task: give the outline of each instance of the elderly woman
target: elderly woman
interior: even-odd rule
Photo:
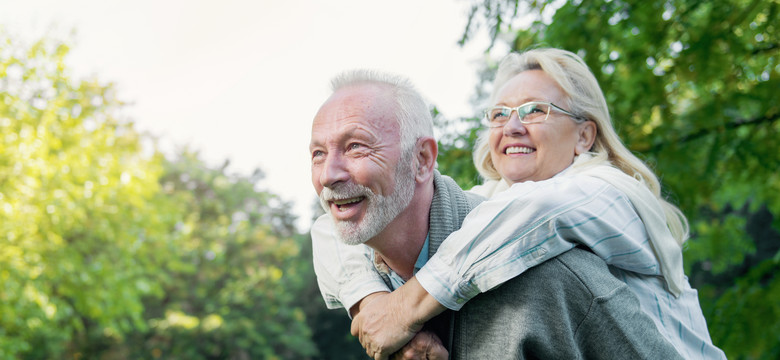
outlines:
[[[681,246],[687,236],[687,222],[680,211],[661,197],[660,184],[653,172],[621,143],[611,123],[605,99],[596,80],[584,62],[574,54],[560,49],[536,49],[518,54],[510,54],[500,64],[485,121],[488,128],[477,142],[474,157],[476,166],[487,182],[472,191],[491,197],[467,215],[460,230],[451,234],[416,275],[396,292],[361,302],[353,322],[353,332],[360,332],[361,344],[376,346],[375,336],[398,328],[363,321],[367,319],[386,319],[387,304],[399,303],[391,297],[414,291],[441,304],[418,318],[407,318],[418,312],[399,312],[392,314],[399,324],[416,324],[432,317],[447,308],[456,310],[477,294],[487,291],[520,274],[529,268],[578,246],[586,247],[606,261],[614,275],[624,281],[637,296],[642,310],[652,318],[660,331],[684,358],[726,358],[721,350],[712,345],[696,293],[683,274]],[[317,265],[327,267],[347,266],[348,261],[367,261],[365,255],[344,262]],[[351,278],[339,282],[354,284],[362,280]],[[356,299],[339,299],[351,306]],[[316,223],[312,236],[328,236],[317,232]],[[369,293],[351,292],[361,297]]]

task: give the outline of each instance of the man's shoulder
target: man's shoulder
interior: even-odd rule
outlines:
[[[554,263],[559,264],[561,271],[570,275],[571,279],[579,284],[585,289],[594,297],[601,297],[613,293],[618,288],[626,287],[627,285],[615,277],[609,270],[608,266],[604,260],[592,252],[578,247],[570,250],[556,257]]]
[[[439,191],[450,193],[450,195],[464,196],[467,200],[470,207],[474,207],[488,198],[477,192],[466,191],[460,188],[460,187],[454,179],[446,175],[440,173],[436,170],[434,177],[434,184],[436,189],[440,189]]]
[[[468,192],[464,192],[464,194],[468,202],[470,208],[472,208],[472,209],[477,206],[482,202],[486,200],[486,198],[480,195]]]
[[[590,251],[580,248],[574,248],[529,269],[525,273],[506,282],[502,287],[507,287],[510,292],[519,291],[526,292],[528,288],[536,289],[534,291],[566,293],[564,297],[572,299],[576,298],[578,302],[588,301],[614,293],[617,289],[627,287],[624,283],[612,275],[605,261]]]

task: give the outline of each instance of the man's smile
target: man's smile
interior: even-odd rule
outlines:
[[[365,196],[358,196],[360,197],[356,197],[344,199],[340,199],[332,200],[331,203],[335,205],[338,209],[340,211],[345,211],[351,207],[355,204],[362,202],[365,198]]]

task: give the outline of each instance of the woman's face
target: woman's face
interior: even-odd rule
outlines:
[[[508,122],[502,127],[490,129],[489,143],[492,161],[499,174],[509,183],[546,180],[563,170],[573,162],[574,156],[589,150],[595,138],[595,124],[590,121],[579,123],[564,113],[551,109],[546,121],[541,123],[525,124],[520,122],[516,111],[512,113]],[[565,95],[561,88],[542,70],[529,70],[520,73],[511,79],[499,90],[496,106],[516,107],[531,101],[549,102],[569,110],[564,104]]]

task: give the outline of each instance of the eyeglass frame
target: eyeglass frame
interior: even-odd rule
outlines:
[[[484,111],[484,118],[487,122],[487,126],[490,128],[503,128],[508,123],[513,111],[517,112],[519,121],[523,124],[534,124],[546,122],[552,109],[555,109],[574,119],[576,122],[581,123],[587,120],[587,119],[566,110],[558,106],[551,102],[537,101],[531,101],[515,107],[501,106],[493,106]],[[547,105],[548,108],[544,119],[540,121],[523,121],[524,116],[520,116],[520,112],[519,109],[530,104],[543,105]],[[493,125],[490,116],[490,112],[496,109],[510,110],[507,119],[507,121],[499,125]]]

